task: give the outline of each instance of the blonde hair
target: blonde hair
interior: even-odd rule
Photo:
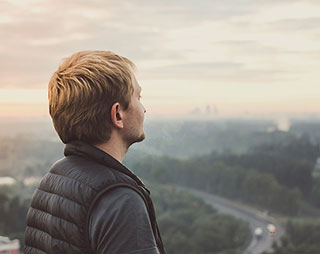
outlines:
[[[80,51],[65,59],[56,72],[52,76],[48,86],[49,112],[52,118],[54,126],[59,136],[63,143],[67,143],[76,140],[81,140],[91,144],[99,144],[107,141],[110,137],[112,126],[111,118],[110,114],[112,105],[118,101],[125,110],[128,108],[133,91],[133,85],[132,81],[134,65],[131,61],[124,57],[119,56],[109,51]]]

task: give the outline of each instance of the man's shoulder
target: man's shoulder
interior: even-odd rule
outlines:
[[[66,169],[73,170],[79,170],[89,168],[92,170],[100,170],[100,168],[105,168],[105,165],[102,165],[102,164],[90,159],[79,156],[73,155],[69,156],[66,156],[62,158],[57,160],[52,166],[50,169],[50,172],[57,172],[61,171],[65,172]]]
[[[133,179],[119,171],[111,167],[102,164],[96,161],[78,156],[71,155],[63,158],[55,162],[49,171],[49,174],[53,174],[58,175],[64,177],[71,178],[83,184],[90,186],[98,191],[103,189],[111,185],[119,183],[126,183],[130,185],[136,185],[136,183]]]

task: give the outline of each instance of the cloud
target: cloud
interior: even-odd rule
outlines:
[[[195,80],[236,82],[272,82],[278,80],[291,79],[299,73],[299,65],[292,67],[292,74],[287,66],[298,58],[318,60],[318,55],[311,54],[319,51],[319,17],[272,20],[267,19],[274,9],[284,10],[293,3],[319,6],[318,1],[306,0],[288,0],[282,1],[268,0],[203,0],[200,5],[198,1],[192,0],[125,0],[121,1],[111,0],[76,1],[48,0],[0,1],[1,13],[7,13],[0,18],[0,35],[1,39],[0,52],[0,87],[12,88],[16,87],[37,88],[45,88],[51,74],[56,69],[62,58],[70,55],[76,51],[86,49],[98,49],[111,50],[127,57],[136,62],[138,67],[143,66],[142,77],[149,79],[161,79],[165,78],[180,79],[186,77]],[[294,37],[296,43],[292,43],[291,37],[298,33],[303,43]],[[256,19],[262,15],[265,19]],[[299,49],[300,45],[304,45],[304,49]],[[307,51],[311,44],[313,48]]]
[[[164,57],[178,55],[173,52],[162,51],[158,33],[140,25],[130,24],[126,25],[125,20],[120,22],[116,21],[121,17],[120,13],[121,7],[113,8],[111,3],[109,7],[104,1],[89,3],[85,2],[67,1],[67,3],[56,1],[42,1],[25,6],[16,6],[11,3],[2,4],[1,8],[11,15],[0,23],[0,35],[2,42],[0,49],[1,56],[0,63],[1,67],[0,74],[2,87],[40,87],[47,83],[49,76],[55,69],[61,58],[68,56],[76,51],[86,49],[103,49],[112,50],[137,60],[147,57]],[[133,14],[128,20],[128,22],[136,18]],[[158,43],[159,51],[154,50]],[[129,6],[123,9],[128,12]]]
[[[269,60],[272,58],[278,58],[278,61],[282,57],[291,56],[295,56],[301,59],[301,57],[310,59],[311,58],[319,58],[320,49],[316,50],[292,50],[281,47],[271,46],[262,44],[258,41],[248,40],[226,40],[222,41],[213,42],[213,46],[215,46],[223,48],[228,49],[231,53],[241,57],[250,56],[250,58],[258,57],[261,60],[265,58]]]
[[[275,81],[279,81],[283,79],[288,79],[289,72],[277,69],[247,68],[244,63],[228,62],[211,62],[207,63],[195,62],[197,63],[187,64],[169,65],[146,70],[142,77],[144,79],[160,79],[169,80],[167,79],[176,80],[193,80],[195,84],[202,81],[209,82],[213,84],[234,83],[239,85],[244,83],[246,84],[255,83],[258,85],[264,83],[270,83]]]
[[[320,17],[311,17],[313,18],[297,19],[284,19],[277,21],[269,23],[270,29],[273,29],[278,31],[293,32],[307,32],[311,31],[312,32],[316,31],[320,32]]]

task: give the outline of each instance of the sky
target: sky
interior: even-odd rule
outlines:
[[[165,116],[189,116],[211,118],[229,116],[259,116],[296,114],[309,116],[320,115],[320,86],[319,82],[320,52],[320,0],[314,0],[162,0],[94,0],[90,1],[78,0],[0,0],[0,117],[48,117],[47,92],[48,81],[63,59],[80,50],[109,50],[133,60],[137,67],[137,78],[143,90],[142,101],[147,110],[147,115],[155,118]]]

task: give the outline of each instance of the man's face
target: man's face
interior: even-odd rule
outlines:
[[[141,102],[141,88],[138,83],[135,77],[133,75],[133,83],[134,91],[128,108],[125,113],[124,124],[124,141],[127,143],[128,147],[132,144],[136,142],[140,142],[144,140],[145,138],[145,134],[143,126],[144,119],[144,115],[146,111],[144,107]]]

